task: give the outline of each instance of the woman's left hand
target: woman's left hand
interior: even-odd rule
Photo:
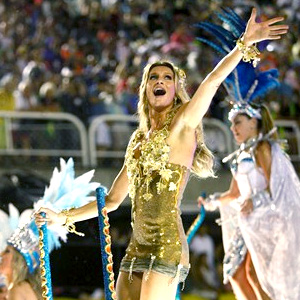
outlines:
[[[265,40],[275,40],[280,39],[282,35],[287,34],[289,26],[284,24],[280,25],[275,24],[285,19],[282,17],[277,17],[261,22],[260,23],[256,22],[257,13],[256,8],[252,8],[252,12],[247,24],[245,32],[243,37],[243,41],[246,46],[250,46],[255,43]]]

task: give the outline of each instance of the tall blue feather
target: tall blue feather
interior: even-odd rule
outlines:
[[[241,102],[253,103],[256,99],[265,96],[270,90],[279,86],[277,70],[269,70],[265,72],[259,72],[259,70],[255,69],[252,64],[241,61],[238,65],[235,71],[228,76],[223,83],[228,92],[232,102],[240,103]],[[218,19],[224,23],[230,28],[228,30],[219,25],[214,24],[207,22],[200,22],[196,24],[196,27],[202,29],[211,35],[217,42],[210,41],[205,37],[197,37],[196,39],[201,42],[206,44],[216,51],[220,55],[224,55],[232,50],[235,46],[236,40],[245,31],[246,25],[245,21],[240,18],[231,8],[223,8],[221,12],[216,13]],[[251,90],[257,80],[257,85],[253,91]]]
[[[229,32],[220,26],[212,24],[210,24],[207,22],[200,22],[202,23],[198,23],[196,27],[203,29],[215,37],[219,42],[223,48],[224,49],[228,52],[229,52],[233,49],[234,45],[233,44],[230,40],[232,36]]]
[[[208,45],[214,49],[215,50],[222,55],[226,55],[227,53],[227,51],[223,49],[223,48],[212,42],[207,39],[203,38],[197,38],[196,37],[197,41],[199,41]]]
[[[50,184],[45,190],[42,200],[35,204],[35,208],[42,207],[40,206],[48,207],[54,210],[59,211],[63,209],[67,209],[79,207],[89,202],[90,200],[89,194],[95,191],[100,184],[96,182],[90,182],[94,174],[94,170],[88,172],[76,178],[75,177],[74,162],[71,157],[67,162],[60,158],[60,171],[56,167],[54,170],[50,180]],[[48,247],[50,252],[55,248],[60,247],[60,239],[66,240],[67,230],[63,227],[53,227],[48,230]],[[34,224],[34,221],[30,222]],[[36,226],[32,224],[31,226]]]

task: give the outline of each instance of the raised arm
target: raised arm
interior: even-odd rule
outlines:
[[[128,191],[128,182],[126,166],[124,164],[121,170],[115,179],[110,190],[107,195],[105,200],[106,206],[108,212],[112,211],[118,208],[121,203],[123,202],[127,195]],[[53,224],[59,224],[63,225],[66,221],[66,216],[63,212],[56,213],[49,209],[45,208],[41,208],[35,215],[37,225],[42,225],[46,221],[49,226]],[[98,214],[97,202],[95,200],[81,207],[74,209],[70,212],[70,216],[74,222],[81,221],[96,217]],[[39,214],[42,212],[46,213],[46,217],[44,218]]]
[[[236,46],[231,52],[222,59],[212,71],[206,77],[200,85],[191,100],[186,106],[183,115],[182,114],[183,121],[191,127],[196,128],[207,111],[213,97],[219,87],[226,78],[235,68],[243,57],[242,52]],[[256,22],[257,13],[255,8],[253,8],[250,18],[248,21],[245,32],[241,40],[245,47],[251,46],[255,43],[265,40],[275,40],[280,39],[283,34],[287,33],[288,27],[287,25],[273,25],[285,19],[282,17],[278,17],[259,23]]]

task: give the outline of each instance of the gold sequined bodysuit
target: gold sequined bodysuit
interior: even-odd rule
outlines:
[[[129,272],[129,278],[133,271],[141,272],[148,271],[148,275],[151,270],[174,277],[180,273],[180,281],[183,281],[188,272],[188,247],[180,215],[180,202],[189,174],[189,170],[184,166],[169,162],[169,156],[170,148],[166,142],[166,140],[169,135],[169,126],[174,114],[169,116],[162,129],[154,131],[147,141],[140,129],[135,132],[131,141],[128,147],[125,159],[129,181],[129,194],[132,201],[132,225],[133,231],[132,236],[121,265],[121,270]]]

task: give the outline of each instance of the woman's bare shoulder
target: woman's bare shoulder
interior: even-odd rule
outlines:
[[[271,152],[271,146],[269,142],[267,141],[262,141],[259,143],[258,144],[256,149],[257,153],[268,154],[272,153]]]
[[[181,105],[175,115],[171,123],[171,128],[176,128],[176,129],[188,126],[189,124],[187,120],[188,120],[187,116],[186,115],[186,110],[189,104],[190,103],[185,103]]]

